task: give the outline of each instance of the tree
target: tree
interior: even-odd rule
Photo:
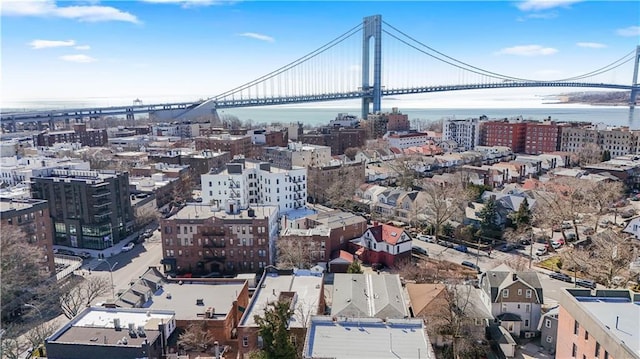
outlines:
[[[495,238],[500,236],[500,229],[496,223],[498,219],[497,205],[496,201],[492,196],[485,201],[484,206],[478,215],[478,217],[480,220],[480,227],[481,235],[485,237]]]
[[[609,288],[616,286],[615,277],[629,278],[629,270],[631,262],[635,259],[633,256],[633,248],[639,246],[622,233],[609,229],[593,236],[591,245],[584,249],[580,248],[573,248],[563,256],[565,262],[571,263],[571,268],[576,271],[581,270],[600,283]]]
[[[60,297],[60,305],[64,315],[68,318],[71,319],[77,315],[77,314],[86,307],[90,306],[94,300],[101,296],[110,292],[111,283],[108,279],[94,276],[90,276],[89,278],[78,278],[78,280],[67,284],[70,288],[63,288]]]
[[[267,359],[295,359],[297,356],[297,351],[289,336],[288,325],[290,319],[294,313],[288,300],[269,303],[265,309],[263,316],[256,315],[254,319],[259,328],[258,330],[259,334],[262,338],[263,345],[261,357]]]
[[[518,210],[512,213],[511,218],[513,224],[516,229],[521,231],[525,229],[530,226],[531,218],[532,214],[526,196],[519,206]]]
[[[443,229],[443,225],[463,213],[463,208],[467,202],[468,195],[461,183],[455,183],[442,186],[436,183],[428,182],[423,185],[422,192],[424,195],[423,209],[417,210],[425,215],[427,222],[434,227],[436,239]]]
[[[603,152],[600,146],[595,143],[587,143],[582,147],[578,153],[579,163],[581,165],[588,165],[601,162],[603,156]]]
[[[603,150],[601,162],[609,161],[611,158],[611,154],[609,150],[605,150],[604,152]]]
[[[38,287],[42,285],[46,277],[42,269],[44,264],[39,261],[44,257],[44,253],[41,248],[31,244],[25,233],[15,226],[9,225],[3,225],[0,237],[1,248],[0,253],[0,260],[2,284],[1,297],[3,317],[12,311],[22,306],[25,301],[30,300]],[[25,296],[27,300],[20,300]]]
[[[195,321],[188,325],[185,331],[178,336],[178,346],[188,352],[191,351],[205,352],[214,344],[215,340],[211,333],[208,330],[206,321]]]
[[[363,271],[359,262],[357,259],[354,259],[352,263],[349,265],[347,269],[347,273],[354,274],[361,274],[364,272]]]
[[[317,255],[316,252],[321,250],[313,240],[307,239],[296,236],[281,236],[276,243],[277,249],[277,264],[278,268],[285,269],[298,268],[307,269],[313,266]]]
[[[438,297],[434,301],[433,309],[427,317],[427,328],[431,335],[441,335],[451,343],[444,352],[444,358],[476,358],[480,355],[486,354],[486,348],[478,344],[482,341],[483,337],[482,332],[478,331],[473,318],[468,314],[472,312],[471,295],[473,288],[468,285],[457,285],[448,285]]]
[[[412,190],[418,173],[415,171],[414,166],[417,162],[421,162],[420,157],[412,156],[404,156],[394,160],[385,162],[388,167],[396,173],[396,185],[400,188],[408,191]]]

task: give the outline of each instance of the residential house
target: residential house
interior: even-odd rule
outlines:
[[[353,252],[365,263],[371,264],[376,263],[382,264],[388,267],[394,267],[395,264],[410,257],[412,248],[412,238],[402,229],[389,225],[376,223],[366,231],[362,236],[351,241]]]
[[[338,273],[334,275],[331,312],[331,317],[361,318],[400,319],[409,317],[409,313],[403,293],[403,289],[398,274],[374,274],[370,273],[360,274],[348,274]]]
[[[555,349],[557,344],[558,338],[557,334],[558,328],[558,322],[559,308],[560,307],[556,306],[543,313],[537,328],[540,333],[541,342],[540,346],[551,353],[555,353]]]
[[[537,333],[537,328],[541,315],[541,307],[544,302],[542,287],[538,278],[537,272],[516,272],[505,264],[501,265],[480,275],[479,286],[482,290],[481,295],[483,301],[500,326],[505,328],[512,335],[528,337]]]
[[[626,220],[625,225],[623,232],[631,234],[637,239],[640,239],[640,216],[636,216],[630,218]]]

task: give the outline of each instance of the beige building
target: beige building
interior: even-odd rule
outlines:
[[[636,132],[629,131],[627,127],[612,129],[580,128],[573,127],[562,127],[560,150],[567,152],[580,152],[583,148],[589,144],[597,145],[601,151],[610,151],[611,158],[635,153],[639,150],[638,143],[639,138]]]

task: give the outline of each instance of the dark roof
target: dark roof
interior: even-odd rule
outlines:
[[[504,313],[497,316],[497,318],[501,321],[522,321],[520,315],[513,313]]]
[[[517,278],[535,289],[540,300],[540,304],[543,304],[543,290],[540,282],[537,273],[532,271],[528,272],[516,272],[507,266],[505,265],[501,265],[491,270],[486,272],[481,275],[481,281],[487,281],[489,285],[490,293],[486,285],[482,285],[482,289],[490,295],[492,302],[495,302],[499,292],[500,287],[501,287],[507,278],[512,278],[513,273],[517,274]]]

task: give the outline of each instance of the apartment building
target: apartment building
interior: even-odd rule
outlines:
[[[476,118],[463,119],[459,120],[455,119],[448,119],[443,122],[443,128],[442,141],[446,141],[453,140],[462,148],[466,151],[474,149],[478,145],[480,144],[480,135],[479,128],[480,120],[487,119],[483,115],[480,119]]]
[[[42,146],[48,147],[56,143],[63,143],[61,142],[73,143],[77,142],[82,144],[82,146],[97,147],[108,146],[108,135],[106,129],[88,129],[85,123],[73,124],[73,130],[53,131],[44,131],[34,136],[34,145],[39,147]]]
[[[169,218],[160,220],[164,269],[165,273],[205,275],[212,273],[254,273],[258,270],[274,263],[276,250],[276,241],[278,233],[278,210],[276,206],[253,206],[247,209],[241,209],[237,200],[227,200],[224,210],[216,210],[207,205],[189,204]]]
[[[12,186],[23,183],[29,183],[32,177],[48,176],[54,168],[63,169],[86,170],[90,170],[90,163],[77,159],[67,159],[53,158],[42,156],[27,156],[19,159],[15,157],[3,157],[0,161],[0,182]]]
[[[78,248],[83,248],[100,250],[111,247],[125,238],[132,232],[134,223],[133,210],[131,204],[129,188],[129,177],[127,172],[70,170],[54,169],[50,175],[32,178],[31,191],[33,198],[47,200],[54,228],[54,244]]]
[[[240,155],[244,156],[245,158],[249,158],[253,157],[253,145],[250,135],[241,135],[222,134],[206,137],[196,137],[195,143],[196,151],[209,150],[225,152],[229,152],[231,158]]]
[[[389,147],[398,148],[403,150],[412,147],[417,147],[425,145],[429,143],[429,135],[425,133],[415,132],[408,132],[404,133],[390,133],[386,139],[388,143]]]
[[[527,123],[519,119],[504,120],[483,122],[480,127],[481,133],[481,144],[485,146],[506,146],[512,149],[513,153],[520,153],[524,152],[525,142],[527,127]]]
[[[178,165],[189,166],[191,179],[195,184],[199,185],[201,179],[200,175],[208,173],[212,169],[217,169],[221,168],[232,159],[229,152],[213,151],[209,150],[195,151],[188,149],[172,149],[162,153],[152,154],[148,156],[149,161],[155,163],[162,163]]]
[[[201,176],[203,203],[214,205],[222,208],[228,199],[237,200],[241,208],[245,209],[252,205],[268,205],[277,206],[280,214],[303,207],[306,203],[307,193],[307,168],[295,167],[291,169],[284,169],[273,166],[269,163],[246,160],[237,160],[234,162],[228,163],[225,168],[218,170],[213,170],[209,173]]]
[[[609,151],[611,157],[622,156],[632,154],[636,154],[638,150],[638,136],[636,132],[629,131],[629,128],[602,129],[597,126],[586,127],[562,127],[560,150],[567,152],[580,152],[586,145],[591,144],[596,145],[602,151]]]
[[[261,158],[276,167],[290,170],[294,167],[299,167],[320,166],[328,165],[332,160],[330,147],[310,144],[306,144],[295,142],[290,142],[287,147],[265,147]]]
[[[333,194],[330,190],[338,184],[342,183],[345,187],[349,186],[353,187],[349,195],[353,196],[357,187],[361,184],[365,182],[365,162],[352,162],[343,164],[312,167],[308,168],[309,177],[308,184],[308,196],[313,203],[322,203],[330,200]],[[350,192],[346,189],[345,193]]]
[[[598,290],[563,288],[559,300],[560,308],[558,318],[557,343],[555,349],[557,358],[575,358],[579,359],[590,358],[605,359],[640,358],[640,294],[627,290]]]
[[[302,134],[298,136],[298,141],[307,144],[311,144],[325,146],[330,146],[332,155],[339,155],[343,154],[347,148],[356,148],[364,146],[367,138],[367,134],[364,128],[345,128],[343,127],[337,128],[326,127],[314,132]],[[379,137],[381,138],[384,133]]]
[[[527,122],[526,135],[524,146],[524,153],[529,154],[538,154],[554,152],[559,150],[561,137],[561,132],[564,126],[548,120],[544,120],[543,122]]]
[[[55,267],[53,249],[53,228],[51,218],[49,214],[49,206],[46,200],[32,199],[14,199],[0,198],[0,225],[2,228],[3,235],[8,235],[8,227],[15,227],[23,233],[26,240],[31,244],[41,248],[43,252],[42,263],[49,275],[55,275]]]

